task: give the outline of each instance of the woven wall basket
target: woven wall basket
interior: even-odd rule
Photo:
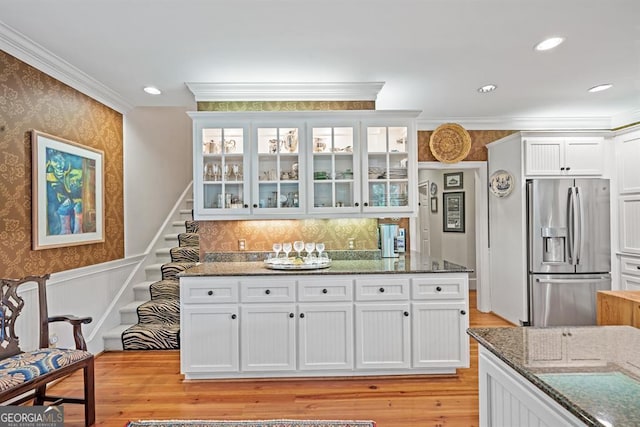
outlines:
[[[435,129],[430,138],[430,149],[435,158],[441,162],[446,163],[456,163],[466,158],[469,153],[471,146],[471,139],[469,133],[460,125],[453,123],[445,123]]]

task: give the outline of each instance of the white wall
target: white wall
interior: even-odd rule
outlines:
[[[140,107],[132,110],[124,116],[124,190],[125,230],[125,256],[137,255],[144,252],[173,206],[192,178],[192,123],[186,112],[189,108],[159,107]]]

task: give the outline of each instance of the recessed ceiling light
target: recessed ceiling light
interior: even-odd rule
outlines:
[[[157,88],[152,86],[148,86],[143,89],[146,93],[153,95],[157,95],[161,94],[161,91]]]
[[[494,91],[497,89],[497,86],[493,84],[487,84],[489,85],[485,85],[477,89],[479,93],[486,93]]]
[[[546,51],[554,48],[558,46],[566,40],[562,37],[552,37],[547,39],[546,39],[535,45],[534,49],[537,51]]]
[[[609,89],[614,85],[610,84],[602,84],[590,88],[589,87],[588,92],[592,92],[591,93],[603,91]]]

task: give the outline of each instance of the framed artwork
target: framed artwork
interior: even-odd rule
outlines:
[[[443,194],[443,232],[458,232],[465,233],[465,215],[464,192],[448,192]]]
[[[438,209],[438,206],[437,201],[438,201],[437,197],[431,197],[430,200],[430,209],[432,213],[437,213]]]
[[[32,130],[32,244],[34,250],[104,242],[103,152],[86,146],[41,132]]]
[[[444,190],[461,189],[463,188],[463,172],[457,172],[453,173],[444,173]]]

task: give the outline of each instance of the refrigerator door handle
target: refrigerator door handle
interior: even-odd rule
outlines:
[[[577,242],[576,247],[577,249],[575,258],[576,260],[576,265],[580,264],[580,259],[583,251],[584,221],[583,222],[584,214],[584,210],[580,194],[579,187],[575,187],[575,195],[578,209],[576,211],[578,223],[577,228]]]
[[[558,284],[574,282],[585,283],[585,284],[590,283],[597,283],[610,279],[606,277],[601,278],[585,279],[544,279],[536,278],[536,282],[541,283]]]
[[[577,234],[576,225],[576,210],[575,187],[570,187],[568,193],[568,206],[567,213],[568,235],[568,256],[570,265],[576,265]]]

